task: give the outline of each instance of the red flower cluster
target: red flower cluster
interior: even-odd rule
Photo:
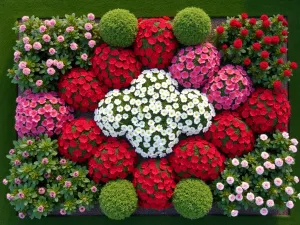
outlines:
[[[85,118],[79,118],[65,124],[62,130],[62,134],[58,137],[58,149],[61,154],[65,157],[75,162],[83,162],[87,160],[94,154],[98,147],[106,138],[102,133],[100,129],[94,120]]]
[[[110,137],[105,143],[101,144],[95,153],[90,159],[88,163],[89,169],[89,174],[96,183],[103,182],[107,182],[110,180],[114,180],[119,178],[124,180],[129,174],[133,172],[136,161],[136,153],[134,150],[126,140],[114,138]]]
[[[170,157],[170,162],[177,176],[178,181],[181,178],[195,177],[205,181],[210,180],[215,180],[224,169],[224,165],[225,157],[218,151],[214,145],[202,139],[198,136],[192,136],[180,141],[173,149],[173,153]]]
[[[87,71],[81,68],[73,68],[65,75],[61,76],[60,80],[58,84],[58,90],[59,96],[75,109],[79,110],[83,112],[93,111],[97,106],[98,102],[103,98],[108,90],[106,86],[100,84],[98,79],[96,75],[91,71]]]
[[[175,175],[173,171],[172,167],[169,166],[168,162],[164,157],[159,160],[151,159],[143,162],[136,168],[133,174],[134,176],[133,183],[136,188],[137,193],[139,200],[139,206],[143,208],[150,208],[160,210],[170,207],[171,205],[170,199],[171,199],[174,189],[176,185],[175,180]]]
[[[139,58],[143,65],[149,68],[155,68],[162,69],[168,67],[177,49],[178,43],[173,34],[171,22],[162,18],[153,18],[151,19],[144,19],[139,22],[139,27],[136,39],[134,43],[134,52]]]
[[[137,78],[141,71],[142,66],[140,62],[136,58],[132,50],[128,49],[116,48],[111,47],[104,43],[95,49],[94,55],[91,59],[92,66],[91,70],[97,75],[100,81],[104,83],[107,87],[112,88],[118,89],[128,87],[133,79]]]
[[[208,131],[204,135],[205,139],[211,142],[226,155],[231,158],[238,156],[240,156],[253,150],[254,144],[255,139],[252,131],[245,122],[243,122],[236,112],[223,111],[223,112],[214,117],[213,122]]]
[[[242,106],[238,108],[238,112],[239,112],[241,116],[251,128],[253,132],[260,133],[264,133],[274,131],[277,129],[281,131],[286,131],[290,114],[290,106],[289,102],[287,98],[287,93],[285,89],[280,88],[276,90],[262,89],[264,88],[257,88],[248,99]],[[277,82],[276,81],[276,86],[282,85]]]

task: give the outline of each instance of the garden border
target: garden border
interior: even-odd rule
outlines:
[[[246,11],[251,16],[257,16],[264,13],[269,15],[278,14],[280,13],[288,17],[290,33],[288,47],[293,46],[288,53],[288,57],[299,63],[300,61],[300,43],[296,44],[300,33],[300,18],[297,14],[297,0],[194,0],[154,0],[150,1],[146,0],[103,0],[99,1],[93,0],[2,0],[0,4],[0,31],[1,35],[0,46],[1,53],[0,58],[0,70],[1,74],[0,79],[0,95],[1,93],[0,107],[2,110],[0,116],[0,141],[1,145],[0,154],[0,178],[4,177],[8,172],[9,166],[8,161],[5,157],[8,151],[12,146],[12,141],[16,139],[16,134],[14,129],[15,99],[17,95],[17,86],[10,83],[9,79],[6,77],[7,69],[11,67],[13,63],[13,48],[15,41],[15,33],[11,30],[15,21],[25,15],[34,15],[43,18],[58,15],[70,14],[74,12],[78,15],[86,14],[92,12],[98,17],[102,16],[106,11],[116,8],[124,8],[129,10],[138,17],[145,17],[174,16],[176,12],[188,6],[195,6],[203,8],[211,17],[230,16],[234,16]],[[81,225],[88,223],[111,224],[138,224],[142,222],[144,225],[151,224],[194,224],[199,221],[191,221],[178,216],[133,216],[121,222],[109,220],[107,217],[101,216],[72,216],[60,217],[50,216],[41,220],[29,220],[31,219],[20,220],[13,209],[5,198],[7,187],[0,185],[0,225],[37,225],[43,223],[43,225],[51,225],[55,223],[58,225],[69,223]],[[300,210],[300,202],[298,201],[295,207],[291,212],[290,216],[269,216],[265,217],[257,216],[240,216],[236,218],[228,218],[224,216],[206,216],[198,222],[206,225],[226,224],[237,225],[242,223],[246,225],[255,223],[267,225],[271,224],[284,225],[297,225],[300,221],[300,214],[295,213]],[[297,129],[300,122],[300,104],[299,99],[297,105],[297,82],[300,83],[300,69],[295,71],[292,81],[289,85],[289,97],[292,107],[292,114],[290,122],[290,130],[291,136],[300,139],[300,129]],[[295,174],[300,174],[300,161],[294,168]],[[300,159],[300,153],[297,153],[296,162]]]

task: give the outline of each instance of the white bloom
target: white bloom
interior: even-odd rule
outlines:
[[[258,166],[257,168],[256,166],[256,172],[258,175],[262,175],[264,172],[264,168],[262,166]]]
[[[286,203],[286,207],[290,209],[294,208],[294,204],[293,201],[289,201],[287,202]]]
[[[269,154],[267,152],[263,152],[262,151],[261,156],[263,159],[268,159],[269,158]]]
[[[241,166],[245,168],[248,167],[248,162],[245,160],[244,159],[241,163]]]
[[[253,193],[249,192],[249,194],[248,192],[246,196],[247,200],[252,201],[253,201],[255,197]]]
[[[297,139],[293,138],[294,139],[291,139],[292,144],[296,146],[298,145],[298,143]]]
[[[283,165],[283,160],[280,158],[276,158],[275,161],[275,165],[278,167],[282,167]]]
[[[296,184],[299,183],[299,179],[298,176],[294,176],[294,181]]]
[[[260,138],[262,141],[266,141],[268,138],[269,137],[265,134],[261,134],[260,137]]]
[[[237,166],[239,165],[239,160],[235,158],[233,158],[231,162],[232,162],[232,165]]]
[[[262,185],[263,189],[267,190],[270,189],[270,182],[266,181],[262,183]]]
[[[228,178],[227,176],[226,182],[231,185],[232,184],[234,183],[234,178],[230,176]]]
[[[261,215],[266,216],[268,213],[268,209],[266,208],[262,208],[260,211]]]
[[[239,211],[237,210],[232,210],[231,212],[231,216],[234,217],[238,216]]]
[[[269,201],[268,199],[266,203],[268,207],[273,207],[274,205],[274,201],[271,199],[269,199]]]
[[[257,206],[263,205],[264,203],[264,201],[262,197],[259,196],[255,198],[255,202]]]
[[[289,133],[286,132],[282,132],[282,136],[286,139],[290,138],[289,137]]]
[[[235,202],[235,195],[234,194],[230,194],[228,197],[229,201],[233,202],[234,200]]]
[[[300,194],[299,192],[297,196],[298,198],[299,200],[300,198]]]
[[[294,193],[294,189],[291,187],[287,187],[286,186],[285,191],[288,195],[293,195]]]

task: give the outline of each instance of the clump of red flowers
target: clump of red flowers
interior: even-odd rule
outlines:
[[[173,149],[173,153],[170,157],[170,162],[173,169],[177,176],[178,180],[182,178],[195,177],[206,181],[211,180],[215,180],[224,169],[225,168],[224,164],[225,158],[216,148],[214,145],[202,139],[198,136],[192,136],[187,138],[180,141]]]
[[[117,48],[111,47],[104,43],[95,48],[94,55],[91,59],[92,66],[91,70],[97,75],[100,82],[104,83],[107,87],[117,89],[128,87],[133,79],[137,78],[141,71],[142,65],[137,59],[135,55],[132,50],[128,49]]]
[[[107,182],[111,180],[120,179],[125,179],[129,174],[133,172],[136,161],[136,152],[125,139],[109,138],[105,143],[101,144],[90,159],[88,163],[89,169],[89,174],[96,183],[103,182]]]
[[[150,208],[160,210],[171,207],[171,199],[174,189],[176,185],[175,180],[175,175],[172,168],[168,163],[168,161],[164,158],[159,159],[152,159],[142,162],[135,170],[133,174],[134,178],[133,183],[136,189],[139,200],[139,206],[142,208]]]
[[[276,130],[285,131],[287,130],[288,121],[290,116],[290,104],[287,98],[287,91],[279,87],[281,85],[278,81],[274,85],[278,86],[279,88],[275,90],[260,88],[256,89],[244,104],[239,107],[238,111],[241,117],[242,117],[255,133],[262,133],[271,132]]]
[[[217,147],[221,151],[227,156],[231,158],[240,156],[249,152],[253,150],[254,144],[255,139],[252,131],[247,124],[243,121],[241,119],[236,112],[223,111],[223,112],[214,117],[212,124],[209,129],[204,135],[205,139],[209,141]]]
[[[100,129],[94,120],[86,118],[78,118],[66,123],[62,129],[62,132],[58,139],[58,149],[61,154],[65,157],[75,162],[82,162],[86,161],[94,154],[98,147],[106,138],[102,133]]]
[[[96,75],[91,71],[87,71],[82,68],[72,68],[66,75],[61,76],[60,80],[58,84],[58,90],[59,96],[75,109],[84,112],[92,111],[96,108],[99,101],[103,99],[108,90],[108,88],[100,83]]]
[[[172,32],[172,27],[171,23],[168,18],[154,18],[150,19],[142,19],[139,21],[137,37],[134,43],[134,52],[139,58],[143,65],[149,68],[155,68],[162,69],[168,67],[177,49],[178,43]]]

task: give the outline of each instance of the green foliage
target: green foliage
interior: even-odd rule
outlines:
[[[14,207],[16,211],[31,218],[40,218],[47,215],[55,209],[63,210],[67,213],[73,212],[80,207],[89,208],[93,207],[96,201],[96,188],[94,183],[87,178],[88,170],[83,166],[78,165],[65,159],[59,159],[57,156],[57,140],[53,141],[46,136],[42,136],[36,139],[29,137],[25,137],[14,142],[15,149],[11,149],[7,157],[10,161],[11,167],[9,176],[4,179],[7,183],[10,191],[7,195],[8,200],[10,200],[10,204]],[[67,188],[66,182],[71,185]],[[40,192],[42,188],[44,191]]]
[[[175,37],[176,37],[181,44],[186,45],[196,45],[204,41],[209,34],[211,30],[211,20],[210,18],[202,9],[194,7],[188,7],[178,12],[175,17],[173,23],[173,29]]]
[[[209,212],[212,207],[213,199],[211,191],[208,185],[207,185],[202,181],[198,179],[191,178],[185,179],[180,181],[177,185],[174,192],[173,197],[173,203],[175,208],[179,214],[186,218],[191,219],[196,219],[200,218],[204,216]]]
[[[127,47],[131,46],[135,39],[137,32],[138,26],[138,22],[136,17],[131,13],[127,10],[121,9],[114,9],[104,14],[100,21],[100,33],[104,41],[111,46],[116,47]]]
[[[100,195],[99,201],[101,210],[105,215],[111,219],[122,220],[130,216],[137,209],[138,205],[138,200],[136,192],[132,183],[126,180],[114,180],[116,181],[111,181],[106,184],[102,189]]]

